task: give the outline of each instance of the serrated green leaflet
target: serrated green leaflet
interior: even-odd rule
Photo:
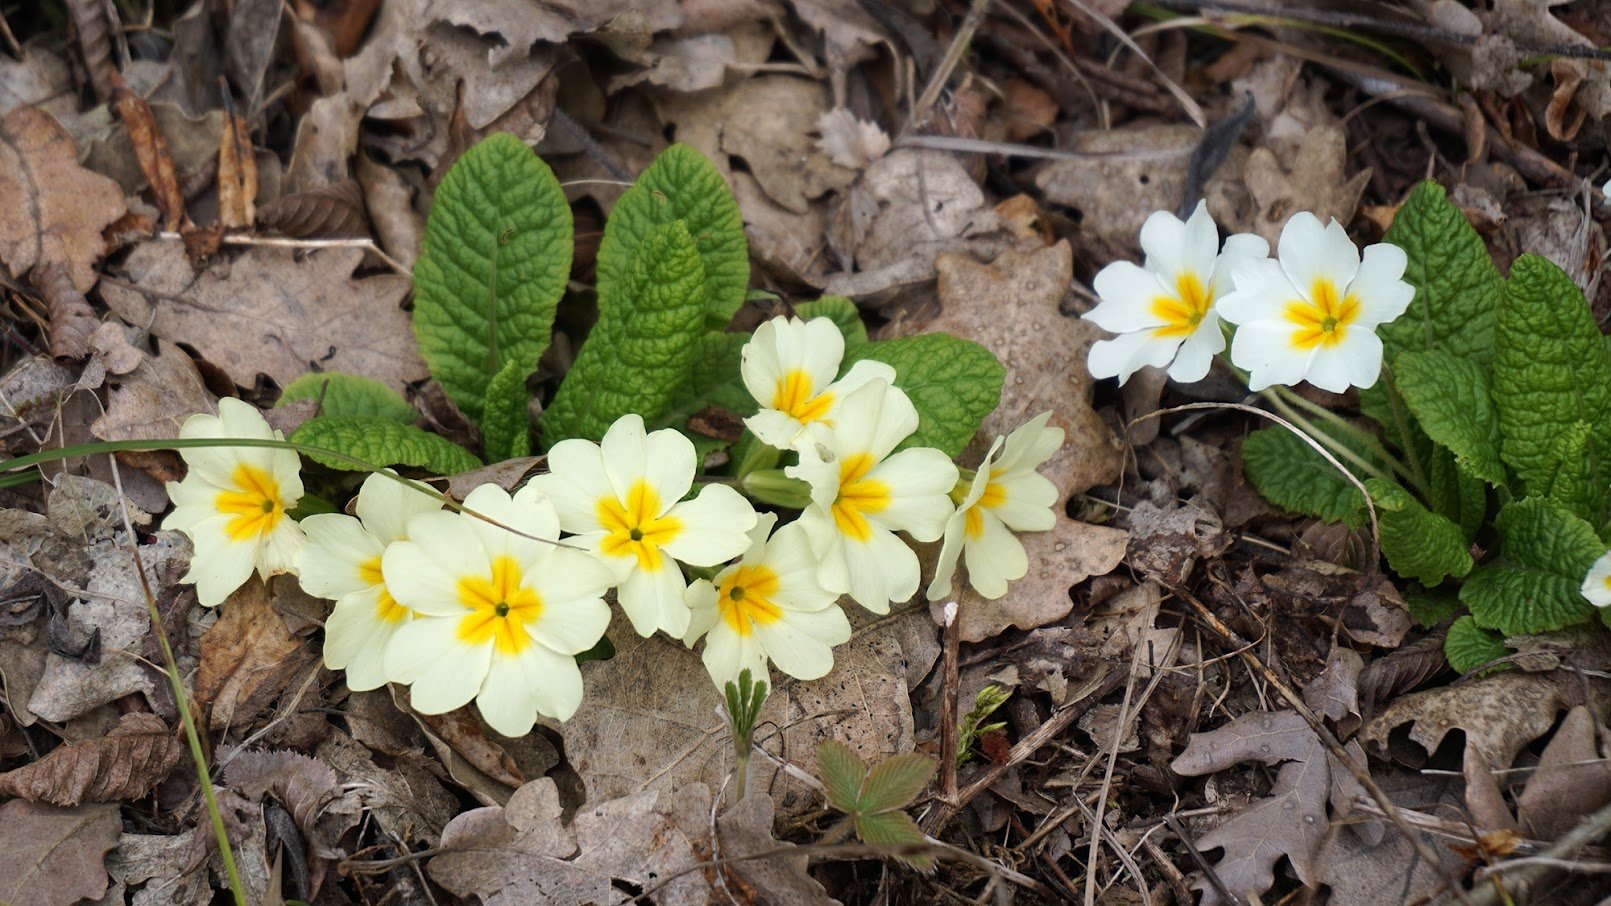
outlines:
[[[436,190],[414,274],[415,294],[414,328],[423,358],[448,395],[468,417],[479,424],[489,382],[511,361],[522,362],[530,373],[549,344],[555,310],[570,273],[573,246],[571,212],[553,172],[514,136],[497,132],[463,153]]]
[[[923,789],[937,770],[937,762],[928,756],[915,752],[891,756],[873,767],[865,777],[858,803],[860,812],[870,814],[905,808]]]
[[[825,296],[815,301],[802,303],[795,306],[795,314],[804,321],[824,316],[833,321],[844,338],[848,347],[868,342],[867,330],[854,303],[847,298],[838,296]]]
[[[600,310],[600,317],[541,421],[545,443],[549,446],[567,437],[600,440],[613,421],[631,412],[641,415],[648,424],[658,424],[681,386],[690,378],[705,330],[705,273],[690,233],[680,220],[656,228],[636,249],[630,270],[617,286],[620,303]]]
[[[848,347],[840,372],[845,373],[857,360],[870,359],[888,364],[896,370],[896,385],[906,392],[921,418],[917,431],[899,446],[903,448],[920,446],[933,447],[954,458],[970,442],[982,421],[997,407],[1005,374],[1004,367],[989,350],[976,343],[941,333],[933,333]]]
[[[292,442],[328,450],[379,466],[412,466],[439,475],[451,475],[481,467],[483,463],[471,454],[446,439],[411,426],[380,418],[345,416],[322,416],[303,423],[289,438]],[[308,457],[334,469],[349,470],[360,469],[349,460],[332,458],[309,452]]]
[[[1598,487],[1605,484],[1607,459],[1611,457],[1611,355],[1578,288],[1560,268],[1539,256],[1525,255],[1516,261],[1506,287],[1496,330],[1492,388],[1502,436],[1501,457],[1520,477],[1529,496],[1538,494],[1551,477],[1551,456],[1559,435],[1581,422],[1593,427],[1587,448],[1587,473]]]
[[[1396,214],[1383,240],[1403,248],[1408,261],[1403,279],[1416,288],[1415,298],[1403,316],[1377,329],[1384,343],[1385,361],[1393,365],[1404,351],[1442,348],[1485,369],[1493,354],[1495,318],[1499,307],[1502,280],[1482,240],[1439,184],[1428,181],[1417,186]]]
[[[1393,483],[1375,477],[1364,481],[1377,508],[1381,548],[1390,565],[1399,575],[1417,580],[1427,587],[1437,586],[1448,576],[1463,577],[1471,570],[1472,562],[1460,527],[1448,519],[1429,511],[1407,491]]]
[[[1451,625],[1445,638],[1444,653],[1451,668],[1463,674],[1507,655],[1509,652],[1499,634],[1478,626],[1472,617],[1468,615],[1459,618]]]
[[[750,276],[747,244],[738,207],[724,180],[709,160],[688,145],[676,144],[664,150],[614,206],[608,218],[597,256],[597,289],[601,313],[618,304],[629,304],[632,261],[639,248],[656,230],[676,221],[684,222],[704,267],[706,325],[714,329],[724,329],[744,300]]]
[[[336,372],[309,372],[288,383],[276,404],[277,408],[305,399],[319,400],[321,414],[378,417],[411,425],[419,415],[414,407],[398,393],[379,381],[366,377]]]
[[[529,400],[524,382],[531,369],[524,363],[512,359],[490,382],[485,403],[482,430],[484,448],[489,461],[498,461],[528,456],[531,450]]]
[[[855,752],[839,741],[830,739],[819,744],[816,754],[818,774],[825,788],[829,804],[839,811],[854,815],[858,809],[862,783],[868,772],[868,765]]]
[[[1274,505],[1289,511],[1315,516],[1329,522],[1344,521],[1356,528],[1364,523],[1364,515],[1360,493],[1347,478],[1302,439],[1285,428],[1277,426],[1259,429],[1249,434],[1242,445],[1241,456],[1245,474],[1257,490]]]
[[[1393,372],[1397,388],[1424,431],[1433,441],[1449,449],[1467,472],[1495,486],[1503,486],[1506,478],[1504,466],[1500,459],[1500,436],[1499,419],[1489,388],[1488,376],[1479,364],[1445,349],[1406,352],[1398,358]]]
[[[1511,503],[1501,510],[1495,522],[1501,544],[1499,560],[1474,568],[1459,594],[1480,626],[1498,629],[1507,636],[1549,631],[1585,621],[1595,609],[1580,593],[1583,580],[1593,562],[1606,550],[1589,523],[1559,507],[1542,500],[1531,498]]]

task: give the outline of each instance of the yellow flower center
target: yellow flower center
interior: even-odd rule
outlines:
[[[1607,576],[1603,579],[1603,583],[1608,591],[1611,591],[1611,574],[1607,574]]]
[[[607,533],[600,546],[601,554],[619,557],[635,556],[639,567],[650,572],[659,572],[664,562],[659,548],[673,541],[683,529],[680,519],[670,515],[660,515],[660,502],[657,492],[641,478],[631,488],[624,503],[612,497],[601,498],[596,505],[597,518]]]
[[[1176,277],[1174,295],[1160,294],[1152,300],[1151,311],[1154,316],[1164,321],[1164,325],[1153,329],[1153,335],[1160,338],[1183,338],[1191,335],[1197,328],[1209,312],[1213,301],[1199,277],[1194,272],[1185,272]]]
[[[755,624],[767,625],[779,619],[782,611],[771,599],[776,593],[780,583],[775,573],[765,565],[741,566],[733,570],[720,580],[718,606],[721,617],[730,628],[741,636],[749,636]]]
[[[217,511],[234,517],[226,524],[226,531],[232,541],[244,541],[262,537],[273,531],[286,516],[278,482],[267,471],[246,463],[239,463],[231,474],[231,481],[235,489],[221,492],[216,496],[214,505]]]
[[[377,555],[366,560],[358,566],[361,581],[371,586],[381,586],[376,603],[376,618],[387,623],[398,623],[407,619],[411,613],[410,609],[401,605],[393,598],[384,584],[381,556]]]
[[[822,420],[834,403],[834,395],[830,393],[813,394],[814,383],[810,375],[802,369],[792,369],[777,384],[770,408],[786,413],[804,424]]]
[[[1284,312],[1284,318],[1296,326],[1292,341],[1296,349],[1307,350],[1322,346],[1335,346],[1345,339],[1348,327],[1358,318],[1360,311],[1359,301],[1352,295],[1340,296],[1335,283],[1325,278],[1317,278],[1313,284],[1309,298],[1289,302]]]
[[[989,480],[983,493],[975,503],[964,512],[964,529],[968,538],[976,540],[981,537],[984,531],[983,510],[997,508],[1006,502],[1007,497],[1004,486],[995,480],[1002,474],[1000,470],[993,469]]]
[[[458,600],[470,612],[461,618],[456,631],[457,637],[466,644],[479,645],[494,640],[498,654],[517,655],[532,642],[525,624],[538,620],[544,608],[536,592],[522,585],[522,570],[512,557],[500,556],[491,561],[490,575],[473,574],[462,576],[457,583]]]
[[[831,509],[840,533],[854,540],[865,541],[872,536],[872,527],[866,516],[884,510],[890,503],[889,487],[883,482],[865,477],[875,464],[872,456],[866,452],[844,457],[840,464],[839,492]]]

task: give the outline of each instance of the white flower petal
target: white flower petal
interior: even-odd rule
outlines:
[[[475,700],[482,717],[492,730],[507,737],[520,737],[530,732],[540,712],[563,721],[573,715],[583,697],[582,679],[574,659],[560,655],[537,644],[531,644],[517,655],[498,655],[493,658],[482,686]]]
[[[718,603],[718,590],[710,580],[700,579],[690,583],[685,598],[690,610],[690,621],[682,639],[685,645],[691,648],[696,641],[710,631],[716,624],[719,618]],[[726,578],[728,571],[717,575],[718,581]]]
[[[1267,368],[1278,362],[1288,362],[1303,353],[1293,345],[1294,326],[1284,322],[1269,320],[1260,320],[1246,323],[1239,327],[1233,338],[1231,346],[1231,359],[1236,366],[1245,370],[1255,371]],[[1296,379],[1301,379],[1301,369]]]
[[[965,510],[960,510],[948,521],[943,538],[943,543],[934,568],[934,573],[925,594],[928,601],[937,601],[950,596],[953,590],[953,580],[964,543],[965,521]]]
[[[385,672],[390,680],[411,685],[411,708],[423,714],[439,714],[454,710],[470,702],[479,692],[492,660],[494,643],[490,641],[476,645],[464,644],[457,637],[458,617],[422,617],[405,624],[394,633],[384,655]]]
[[[610,619],[609,608],[599,596],[574,596],[553,591],[552,586],[565,580],[556,577],[539,575],[534,583],[528,575],[526,585],[536,590],[543,606],[536,619],[526,624],[527,631],[541,644],[560,653],[574,655],[587,651],[594,647],[606,632]],[[551,566],[566,566],[567,561],[550,561]]]
[[[385,543],[406,539],[409,520],[416,515],[442,509],[442,502],[426,490],[422,483],[398,479],[390,469],[384,471],[389,474],[374,473],[364,481],[357,499],[356,512],[365,529]]]
[[[835,394],[835,409],[844,396],[857,390],[873,380],[882,380],[893,385],[898,377],[895,369],[886,363],[869,359],[864,359],[853,363],[844,376],[830,384],[826,391]]]
[[[981,531],[979,536],[966,538],[964,560],[968,569],[969,582],[981,596],[987,599],[998,599],[1006,593],[1009,582],[1023,577],[1028,570],[1027,556],[1022,544],[1005,525],[987,510],[981,513]]]
[[[1204,318],[1199,327],[1181,343],[1173,363],[1169,366],[1168,376],[1179,383],[1193,383],[1203,379],[1209,372],[1214,356],[1225,349],[1226,341],[1219,325],[1219,318],[1211,311]]]
[[[874,613],[887,614],[892,603],[906,602],[916,593],[920,577],[920,567],[915,553],[893,533],[875,525],[866,541],[859,542],[846,539],[841,546],[849,581],[848,593],[856,602]]]
[[[789,449],[798,437],[803,427],[797,419],[781,411],[763,407],[753,415],[744,419],[745,426],[764,444],[779,449]]]
[[[1269,243],[1260,236],[1245,233],[1232,235],[1226,239],[1214,267],[1207,287],[1211,297],[1216,301],[1236,288],[1233,273],[1236,267],[1247,261],[1267,258],[1269,254]]]
[[[999,457],[987,454],[980,467],[984,469],[992,465],[1006,472],[1033,471],[1055,456],[1063,444],[1066,435],[1063,429],[1049,424],[1052,412],[1048,409],[1014,429],[1003,441]]]
[[[1002,476],[999,482],[1005,496],[1001,503],[985,511],[1002,521],[1015,531],[1050,531],[1056,524],[1055,507],[1060,503],[1060,495],[1054,483],[1048,478],[1035,472],[1017,472]]]
[[[883,380],[873,379],[842,399],[831,438],[833,449],[838,453],[868,453],[876,460],[881,459],[918,428],[919,418],[915,408],[904,392]]]
[[[1588,571],[1581,588],[1582,595],[1594,606],[1602,608],[1611,607],[1611,551],[1597,559]]]
[[[681,638],[686,631],[689,621],[689,611],[685,600],[686,586],[682,573],[673,563],[666,561],[661,569],[653,572],[641,569],[634,570],[618,588],[617,601],[640,636],[647,637],[662,629],[675,638]]]
[[[740,635],[723,621],[718,621],[705,637],[702,661],[718,690],[722,690],[727,683],[737,681],[743,670],[750,669],[752,679],[770,679],[766,655],[754,635]]]
[[[777,317],[759,325],[741,349],[741,377],[747,389],[755,400],[764,408],[771,406],[777,385],[787,368],[779,359],[777,335],[780,329],[787,324],[787,318]]]
[[[752,631],[772,663],[785,673],[801,680],[817,679],[829,673],[833,666],[832,645],[848,640],[851,630],[848,620],[839,608],[833,607],[813,613],[795,613],[769,623],[756,623]]]
[[[615,490],[604,468],[601,450],[597,444],[583,439],[565,439],[554,445],[548,452],[549,472],[535,477],[528,481],[553,502],[563,531],[581,534],[599,530],[598,503],[600,499],[615,496]]]
[[[1353,296],[1360,305],[1360,315],[1356,325],[1368,328],[1395,320],[1404,313],[1414,297],[1414,288],[1402,279],[1407,263],[1407,256],[1399,246],[1384,243],[1367,246],[1357,273],[1347,288],[1347,294]]]
[[[378,688],[388,681],[384,665],[384,652],[396,630],[405,624],[404,620],[392,621],[379,618],[380,587],[346,596],[338,602],[325,623],[324,659],[328,668],[345,670],[347,687],[352,691],[365,691]]]
[[[1281,318],[1288,305],[1301,297],[1278,261],[1266,258],[1243,260],[1231,267],[1235,290],[1220,297],[1216,303],[1216,310],[1221,317],[1234,324],[1242,325]]]
[[[959,479],[958,469],[948,456],[934,448],[912,447],[894,454],[872,468],[865,480],[883,482],[888,489],[889,499],[883,508],[869,514],[870,520],[887,528],[906,532],[919,541],[932,541],[939,538],[954,507],[948,495]]]
[[[1116,261],[1103,268],[1093,280],[1093,287],[1101,302],[1082,317],[1111,332],[1127,333],[1159,326],[1167,322],[1152,311],[1153,299],[1172,293],[1156,273],[1127,261]]]
[[[803,321],[797,318],[790,319],[790,327],[787,333],[798,333],[797,346],[791,346],[787,353],[796,357],[792,362],[787,358],[780,357],[785,364],[802,370],[810,377],[814,391],[819,393],[833,383],[840,369],[844,352],[844,339],[837,325],[830,318],[821,317]]]
[[[399,603],[421,614],[447,617],[464,615],[466,609],[458,595],[458,583],[465,576],[488,576],[491,571],[489,558],[472,533],[462,525],[462,518],[448,513],[431,513],[415,517],[410,524],[411,541],[397,542],[387,547],[382,559],[382,572],[387,587]]]
[[[1301,211],[1291,217],[1284,227],[1278,243],[1279,263],[1291,282],[1305,298],[1313,299],[1313,291],[1317,281],[1330,281],[1338,293],[1353,279],[1360,263],[1359,252],[1342,225],[1333,218],[1324,227],[1313,213]]]
[[[688,494],[698,467],[698,456],[692,442],[678,430],[662,429],[649,433],[646,439],[647,461],[643,478],[658,496],[662,515]]]
[[[662,551],[681,562],[700,567],[709,567],[737,558],[750,548],[752,541],[749,533],[756,527],[757,515],[752,505],[732,487],[719,484],[705,485],[694,499],[677,504],[668,514],[681,521],[681,528],[673,539],[661,547]]]
[[[1092,345],[1087,355],[1087,367],[1094,378],[1117,377],[1121,384],[1142,367],[1163,367],[1171,362],[1182,341],[1177,337],[1156,337],[1149,331],[1122,334],[1110,340],[1099,340]]]
[[[485,484],[473,490],[463,502],[466,513],[462,516],[480,540],[489,557],[507,556],[522,564],[531,562],[553,547],[549,542],[558,539],[560,530],[558,517],[553,504],[539,488],[525,489],[520,497],[513,497],[497,485]]]
[[[234,517],[227,515],[219,515],[198,523],[190,533],[194,552],[188,572],[181,581],[196,584],[198,601],[206,607],[218,606],[250,578],[254,566],[257,540],[237,541],[230,539],[226,527]]]

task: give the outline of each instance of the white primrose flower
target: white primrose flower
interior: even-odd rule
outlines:
[[[1335,218],[1324,227],[1313,213],[1300,212],[1287,221],[1278,244],[1278,259],[1245,260],[1234,269],[1235,290],[1220,300],[1219,309],[1224,319],[1239,326],[1231,347],[1232,363],[1250,372],[1249,388],[1255,392],[1273,385],[1291,385],[1305,380],[1322,389],[1339,393],[1351,386],[1367,388],[1375,384],[1382,365],[1383,345],[1374,328],[1402,316],[1414,296],[1414,288],[1402,280],[1407,261],[1404,251],[1391,243],[1368,246],[1362,255]]]
[[[221,446],[179,450],[189,469],[185,479],[165,486],[175,508],[164,520],[163,528],[181,531],[191,539],[194,552],[188,572],[181,581],[195,584],[201,605],[217,606],[249,579],[254,567],[263,578],[294,570],[294,557],[304,541],[303,532],[287,514],[303,494],[297,453],[285,449]],[[181,439],[206,438],[284,440],[280,431],[272,430],[256,407],[231,397],[219,400],[218,415],[192,414],[180,428]]]
[[[682,501],[692,486],[698,459],[692,442],[674,429],[646,433],[642,417],[632,413],[615,421],[599,444],[575,438],[559,442],[547,453],[550,473],[533,478],[531,484],[554,502],[563,530],[578,535],[569,542],[593,551],[616,573],[619,602],[638,634],[648,637],[660,629],[680,639],[688,627],[687,585],[677,561],[700,567],[713,567],[742,554],[750,544],[748,534],[758,519],[752,505],[730,486],[707,484],[692,500]]]
[[[960,496],[957,512],[947,521],[942,548],[926,596],[931,602],[952,594],[952,580],[960,556],[966,563],[969,582],[982,597],[995,600],[1006,593],[1009,582],[1023,577],[1028,571],[1027,554],[1014,532],[1050,530],[1055,526],[1058,491],[1049,479],[1035,471],[1055,454],[1064,441],[1063,429],[1049,426],[1050,412],[1045,412],[1011,432],[1004,440],[998,437],[981,463],[970,485],[952,490],[953,500]]]
[[[1582,595],[1596,607],[1604,608],[1611,607],[1611,552],[1607,552],[1595,561],[1584,580],[1581,590]]]
[[[850,640],[851,624],[837,603],[838,595],[822,588],[816,577],[818,565],[802,526],[792,522],[768,536],[778,519],[775,514],[763,514],[751,534],[752,545],[740,561],[718,573],[712,581],[700,579],[691,584],[687,595],[693,618],[683,641],[690,646],[702,635],[705,639],[702,659],[718,690],[735,681],[746,667],[756,679],[768,679],[767,660],[792,677],[805,680],[821,678],[833,668],[832,647]]]
[[[904,392],[877,378],[844,397],[834,429],[816,428],[798,445],[799,463],[784,470],[787,476],[804,480],[811,488],[812,503],[798,518],[820,563],[818,579],[826,590],[848,594],[861,605],[876,613],[888,613],[891,602],[907,601],[917,590],[920,577],[917,555],[893,533],[903,530],[918,541],[938,540],[953,509],[948,493],[958,480],[958,468],[938,449],[913,447],[891,455],[891,451],[918,428],[918,414]]]
[[[844,377],[836,380],[844,352],[844,338],[830,318],[809,319],[776,317],[760,325],[741,351],[741,373],[744,384],[762,408],[744,421],[746,425],[762,442],[779,449],[790,449],[806,426],[816,424],[831,426],[842,397],[876,377],[892,383],[897,375],[891,365],[866,359],[855,363]]]
[[[1112,262],[1097,274],[1092,284],[1101,302],[1084,317],[1119,337],[1094,343],[1088,355],[1088,368],[1095,378],[1118,377],[1121,384],[1143,366],[1168,367],[1168,375],[1176,381],[1193,382],[1206,376],[1214,356],[1226,347],[1215,302],[1231,290],[1231,270],[1240,263],[1267,257],[1269,243],[1254,234],[1230,235],[1221,249],[1217,228],[1203,201],[1199,205],[1184,223],[1168,211],[1155,212],[1144,222],[1139,239],[1146,258],[1142,267],[1127,261]]]
[[[423,714],[443,714],[475,700],[488,726],[507,737],[528,733],[539,714],[566,721],[579,707],[584,691],[575,656],[594,647],[609,626],[610,611],[603,598],[614,577],[593,555],[549,543],[559,538],[559,520],[552,503],[530,484],[513,496],[491,484],[479,486],[464,499],[465,514],[442,511],[414,515],[407,526],[408,539],[388,545],[382,559],[383,577],[399,604],[414,610],[415,618],[396,629],[384,653],[384,669],[389,680],[411,684],[411,707]]]
[[[387,587],[382,572],[383,551],[394,542],[406,540],[409,521],[416,515],[441,509],[441,502],[415,482],[405,482],[376,473],[369,476],[361,486],[356,505],[357,518],[341,514],[319,514],[306,517],[300,523],[309,540],[295,558],[300,584],[310,594],[337,602],[325,624],[324,659],[329,668],[345,670],[348,688],[354,691],[374,690],[387,682],[382,655],[396,630],[414,617],[412,611],[398,603]]]

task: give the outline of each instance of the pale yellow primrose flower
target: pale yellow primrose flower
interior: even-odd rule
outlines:
[[[407,525],[408,540],[388,545],[381,561],[385,583],[400,604],[415,611],[415,618],[396,629],[384,653],[384,669],[390,681],[412,684],[411,707],[423,714],[443,714],[475,700],[488,726],[507,737],[529,733],[539,713],[563,721],[573,715],[582,701],[584,686],[574,656],[595,647],[610,623],[610,610],[602,598],[614,579],[608,569],[590,554],[549,543],[559,537],[559,521],[552,503],[530,484],[513,496],[491,484],[478,487],[463,502],[468,513],[430,512],[414,516]]]
[[[751,546],[740,561],[717,574],[714,581],[696,580],[687,591],[693,618],[683,640],[690,646],[701,636],[705,638],[702,660],[718,689],[736,680],[745,668],[757,679],[768,679],[768,659],[787,675],[804,680],[821,678],[833,668],[832,647],[850,640],[852,626],[836,602],[839,596],[822,588],[816,577],[818,565],[802,527],[793,522],[768,535],[777,521],[776,514],[763,514],[750,534]]]
[[[254,567],[263,578],[294,570],[294,557],[304,541],[303,531],[286,513],[303,495],[297,453],[283,449],[221,446],[183,449],[179,452],[189,468],[184,481],[167,483],[167,493],[176,507],[165,519],[162,527],[183,532],[191,539],[194,551],[189,570],[181,581],[195,583],[201,605],[217,606],[249,579]],[[202,414],[190,416],[180,428],[181,439],[210,438],[284,440],[281,432],[271,429],[257,408],[232,397],[219,400],[217,416]]]
[[[1584,581],[1581,590],[1582,595],[1596,607],[1604,608],[1611,607],[1611,551],[1595,560]]]
[[[1096,275],[1092,285],[1101,301],[1084,318],[1119,336],[1094,343],[1088,355],[1088,368],[1095,378],[1118,377],[1121,384],[1143,366],[1168,367],[1169,378],[1189,383],[1206,377],[1213,357],[1226,347],[1215,302],[1232,289],[1231,270],[1241,262],[1266,258],[1269,243],[1252,233],[1229,236],[1221,250],[1217,228],[1202,201],[1184,223],[1168,211],[1154,212],[1144,223],[1139,238],[1145,257],[1142,267],[1126,261],[1112,262]]]
[[[958,468],[943,452],[930,448],[910,448],[891,455],[891,451],[918,428],[918,414],[905,393],[878,378],[844,397],[834,429],[817,427],[798,446],[799,464],[785,469],[786,475],[809,483],[813,502],[798,518],[820,562],[818,580],[827,591],[850,594],[860,605],[876,613],[888,613],[891,602],[907,601],[918,589],[920,572],[916,554],[893,533],[902,530],[918,541],[938,540],[953,509],[948,493],[958,480]]]
[[[1045,412],[1011,432],[1004,440],[998,436],[958,504],[958,509],[946,525],[943,544],[926,597],[933,602],[951,594],[953,576],[960,556],[966,563],[969,582],[982,597],[995,600],[1006,593],[1009,582],[1023,577],[1028,571],[1027,554],[1014,532],[1047,531],[1055,527],[1058,492],[1050,480],[1035,471],[1055,454],[1064,441],[1063,429],[1048,426],[1051,412]],[[953,500],[958,496],[958,489],[952,489]]]
[[[1391,244],[1369,245],[1362,255],[1335,218],[1324,227],[1313,213],[1300,212],[1287,221],[1278,244],[1279,258],[1244,261],[1233,272],[1236,289],[1218,302],[1222,317],[1239,326],[1231,347],[1232,363],[1250,372],[1249,388],[1255,392],[1273,385],[1292,385],[1305,380],[1321,389],[1341,393],[1349,387],[1371,388],[1380,374],[1384,347],[1374,328],[1402,316],[1413,298],[1415,289],[1401,279],[1408,261],[1403,250]]]
[[[843,378],[835,380],[842,362],[845,340],[832,320],[820,317],[805,322],[798,318],[775,317],[759,326],[741,351],[741,374],[746,387],[762,408],[744,422],[761,442],[780,449],[790,449],[806,426],[816,424],[831,427],[842,397],[876,377],[892,383],[896,376],[892,366],[869,360],[857,361]]]
[[[408,521],[418,514],[440,510],[441,502],[415,482],[406,483],[379,473],[370,475],[361,486],[356,505],[357,518],[340,514],[319,514],[306,517],[300,523],[309,540],[295,558],[300,584],[307,593],[337,602],[325,624],[324,659],[328,668],[345,670],[347,686],[354,692],[378,688],[386,683],[383,654],[395,631],[414,617],[412,611],[398,603],[385,584],[382,569],[383,552],[390,544],[407,539]]]
[[[752,505],[730,486],[708,484],[691,500],[679,502],[691,489],[698,457],[691,441],[673,429],[645,433],[643,418],[633,413],[616,420],[599,444],[574,438],[557,443],[548,453],[550,473],[533,478],[531,484],[553,501],[563,530],[577,535],[568,542],[595,552],[615,573],[619,587],[617,599],[638,633],[646,638],[660,629],[680,639],[688,628],[687,585],[678,562],[709,568],[741,555],[749,545],[748,534],[758,519]]]

